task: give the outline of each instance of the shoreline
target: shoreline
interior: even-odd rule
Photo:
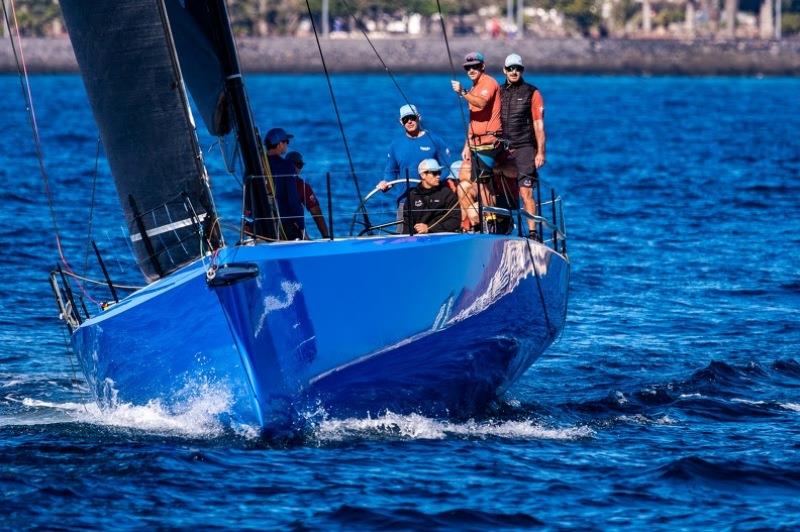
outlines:
[[[521,54],[529,71],[568,74],[668,75],[800,76],[800,39],[794,38],[780,41],[746,40],[719,41],[700,39],[694,41],[627,39],[529,38],[508,41],[460,37],[449,39],[456,68],[460,71],[461,57],[474,49],[485,53],[489,69],[499,71],[505,56],[512,51]],[[312,37],[277,37],[264,39],[247,37],[237,40],[243,71],[250,73],[322,73],[322,68],[316,43]],[[444,41],[436,36],[422,38],[399,38],[373,39],[373,43],[391,70],[398,73],[450,73]],[[77,64],[68,38],[27,38],[21,42],[29,73],[78,73]],[[364,38],[336,38],[322,41],[326,63],[330,72],[383,72],[384,68]],[[0,73],[16,73],[16,65],[10,43],[7,37],[0,41]]]

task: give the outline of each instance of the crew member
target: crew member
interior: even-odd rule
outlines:
[[[538,171],[545,163],[545,147],[544,106],[541,92],[523,79],[524,66],[521,56],[512,52],[505,60],[504,69],[506,81],[501,90],[502,99],[501,116],[504,137],[508,142],[508,162],[516,168],[517,181],[524,208],[529,213],[536,215],[536,205],[533,198],[533,188],[538,178]],[[535,224],[533,220],[528,219],[529,234],[535,238]]]
[[[300,175],[304,165],[303,155],[295,150],[286,154],[285,159],[294,165],[296,172],[296,186],[299,199],[302,205],[306,207],[321,234],[322,238],[329,238],[329,232],[318,200],[312,188]]]
[[[481,52],[472,52],[466,55],[463,67],[472,83],[472,89],[466,90],[457,79],[451,81],[452,89],[468,102],[470,120],[467,135],[467,140],[462,151],[462,160],[472,162],[473,180],[478,179],[482,182],[488,182],[495,164],[495,159],[503,151],[499,141],[502,134],[502,126],[500,117],[501,105],[500,87],[496,80],[485,72],[485,59]],[[483,205],[493,205],[494,201],[485,186],[480,186]]]
[[[399,121],[403,129],[402,135],[396,137],[389,146],[383,179],[376,187],[386,192],[391,187],[388,183],[393,180],[416,176],[419,163],[424,159],[435,159],[441,164],[449,167],[451,160],[450,150],[441,138],[428,130],[422,128],[421,116],[415,105],[407,104],[400,108]],[[444,173],[443,178],[449,177]]]
[[[288,134],[283,128],[272,128],[266,134],[264,140],[267,149],[269,169],[275,186],[275,199],[279,213],[281,229],[281,239],[293,240],[305,238],[305,228],[303,208],[297,193],[296,178],[296,171],[294,165],[282,157],[287,151],[289,142],[293,135]]]
[[[413,234],[423,234],[441,232],[455,232],[459,229],[461,218],[458,199],[451,189],[440,182],[443,168],[435,159],[425,159],[418,164],[418,171],[421,181],[416,187],[410,190],[403,210],[404,232],[408,233],[408,226],[413,227]]]

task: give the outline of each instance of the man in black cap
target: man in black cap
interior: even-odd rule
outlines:
[[[288,134],[283,128],[273,128],[266,133],[264,141],[267,149],[269,170],[274,184],[276,202],[279,212],[282,235],[283,239],[290,240],[303,239],[305,235],[305,228],[303,208],[297,193],[296,180],[296,171],[294,165],[281,156],[287,151],[289,142],[293,135]]]

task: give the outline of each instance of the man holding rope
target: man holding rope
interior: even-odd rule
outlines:
[[[504,151],[499,139],[502,135],[500,86],[491,75],[485,73],[485,59],[481,52],[472,52],[466,55],[463,67],[473,84],[472,89],[466,90],[457,79],[451,81],[452,89],[467,101],[469,109],[469,121],[466,141],[462,153],[462,158],[465,163],[470,162],[471,173],[469,181],[461,181],[459,188],[459,197],[463,204],[467,202],[466,195],[476,195],[471,189],[475,186],[480,192],[481,203],[485,206],[495,205],[491,190],[486,187],[490,186],[495,160]],[[494,214],[490,213],[485,216],[488,222],[492,222],[496,219]],[[466,225],[462,229],[471,230]]]

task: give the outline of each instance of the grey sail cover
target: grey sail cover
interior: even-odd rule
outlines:
[[[216,216],[164,6],[161,0],[60,0],[61,7],[126,219],[137,263],[147,279],[152,281],[199,257],[202,252],[201,240],[210,240],[212,246],[217,246]]]

